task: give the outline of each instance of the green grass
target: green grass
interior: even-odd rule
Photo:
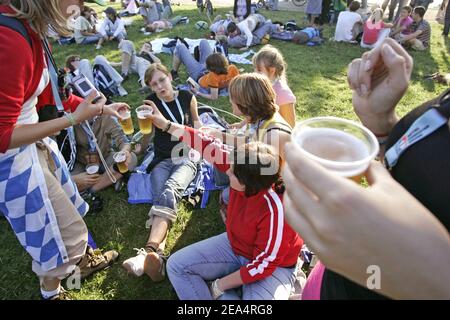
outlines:
[[[83,282],[81,291],[72,291],[77,299],[176,299],[176,295],[168,280],[157,284],[152,283],[146,276],[139,278],[129,278],[121,267],[121,262],[134,254],[133,248],[143,246],[147,240],[148,230],[144,227],[150,205],[128,205],[126,190],[117,194],[111,190],[107,190],[102,193],[106,205],[102,212],[96,216],[87,216],[85,220],[98,245],[103,248],[114,249],[120,252],[119,262],[109,269],[101,272]],[[308,47],[277,41],[270,42],[282,51],[288,64],[287,74],[290,86],[297,97],[297,115],[299,119],[322,115],[330,115],[354,119],[351,102],[351,93],[347,85],[346,76],[347,65],[355,58],[360,57],[364,50],[357,46],[328,42],[324,46]],[[1,219],[0,224],[0,299],[40,299],[38,279],[31,270],[31,259],[22,248],[5,220]],[[443,26],[432,23],[433,30],[431,52],[412,52],[415,65],[409,90],[400,103],[398,110],[401,116],[420,103],[432,98],[444,90],[445,86],[427,80],[423,80],[423,76],[437,71],[446,72],[450,71],[449,44],[444,42],[441,36]],[[208,207],[203,210],[193,210],[189,204],[183,202],[180,206],[179,216],[169,235],[167,250],[175,251],[189,244],[223,232],[224,228],[218,213],[218,193],[211,195]],[[189,16],[191,23],[186,26],[178,26],[171,30],[146,37],[138,31],[142,25],[141,17],[136,17],[134,23],[128,30],[129,37],[139,48],[145,40],[176,35],[193,38],[203,37],[206,31],[199,31],[194,28],[195,21],[207,19],[200,16],[194,6],[173,7],[176,14]],[[77,54],[92,61],[97,54],[102,54],[112,61],[121,61],[116,43],[107,43],[100,52],[93,46],[54,46],[55,57],[59,65],[63,65],[66,55]],[[132,75],[124,85],[130,94],[119,101],[127,102],[133,108],[140,105],[144,96],[137,92],[138,86],[136,75]],[[264,12],[270,19],[284,21],[294,18],[299,22],[303,22],[303,12]],[[213,104],[231,111],[227,98],[222,97]],[[160,57],[163,63],[170,67],[170,56],[161,53]],[[326,38],[330,38],[335,29],[326,26],[324,32]],[[218,12],[223,14],[230,9],[221,8]],[[183,69],[179,77],[187,79]],[[245,65],[245,71],[252,71],[251,66]]]

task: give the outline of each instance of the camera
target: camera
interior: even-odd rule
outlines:
[[[94,90],[96,91],[97,95],[92,102],[92,103],[96,103],[102,98],[101,96],[95,87],[83,74],[80,74],[73,78],[73,85],[81,96],[85,98]]]

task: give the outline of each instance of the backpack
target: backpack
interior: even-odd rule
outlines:
[[[228,45],[227,41],[223,42],[224,41],[216,41],[215,47],[214,48],[214,52],[216,53],[220,53],[226,57],[228,60]]]
[[[99,90],[104,94],[106,98],[108,98],[112,96],[119,95],[118,87],[117,83],[113,80],[103,65],[99,64],[97,64],[93,66],[93,73],[94,83],[95,87]]]

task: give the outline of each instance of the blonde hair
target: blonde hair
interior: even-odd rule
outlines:
[[[275,68],[275,73],[276,77],[280,79],[281,81],[285,83],[287,82],[286,77],[286,70],[287,66],[283,56],[279,50],[271,45],[265,45],[261,50],[256,53],[253,58],[253,65],[256,67],[262,64],[266,68]]]
[[[259,120],[266,120],[271,118],[277,112],[278,108],[274,101],[276,96],[271,83],[266,76],[256,73],[246,73],[236,77],[230,82],[229,89],[229,94],[232,101],[244,115],[249,117],[251,123],[255,123]]]
[[[382,20],[384,12],[383,11],[381,8],[376,8],[372,13],[370,17],[369,16],[369,21],[371,21],[373,23],[377,22]]]
[[[16,13],[11,16],[20,19],[27,20],[30,24],[41,37],[43,37],[48,33],[49,25],[59,34],[65,36],[70,34],[67,24],[67,19],[61,11],[60,1],[58,0],[0,0],[0,4],[5,4],[10,6]]]
[[[168,76],[170,75],[170,73],[168,69],[163,65],[159,63],[152,63],[148,68],[145,73],[144,80],[146,85],[147,84],[149,86],[155,72],[158,71],[162,72],[163,73]]]

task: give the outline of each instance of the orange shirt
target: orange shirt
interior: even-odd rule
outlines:
[[[220,89],[229,87],[228,86],[230,81],[239,74],[239,70],[236,66],[232,64],[228,66],[228,70],[227,74],[218,74],[211,72],[208,73],[199,79],[199,83],[201,87],[208,88],[216,88]]]

